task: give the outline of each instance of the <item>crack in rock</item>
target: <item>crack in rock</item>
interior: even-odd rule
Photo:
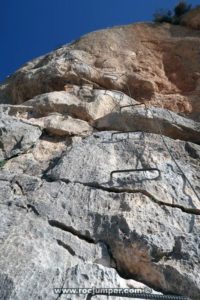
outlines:
[[[91,243],[95,244],[95,242],[92,238],[87,235],[83,235],[78,232],[79,231],[75,229],[71,226],[67,226],[67,225],[55,220],[48,220],[48,222],[50,226],[58,228],[62,230],[70,233],[82,240],[86,241],[87,243]]]
[[[56,240],[59,246],[61,246],[65,249],[73,256],[77,255],[76,254],[74,250],[68,245],[62,241],[58,239]]]
[[[102,186],[96,182],[90,182],[84,183],[86,182],[72,181],[71,183],[71,181],[67,179],[51,180],[52,179],[48,176],[45,180],[48,182],[56,182],[60,181],[65,183],[66,184],[72,183],[75,184],[80,184],[87,187],[112,193],[121,194],[125,193],[132,194],[140,193],[146,196],[151,200],[161,206],[166,206],[174,208],[177,208],[181,210],[185,213],[189,214],[200,215],[200,210],[196,208],[188,208],[181,205],[176,204],[172,203],[167,203],[155,198],[155,196],[148,192],[148,191],[140,189],[128,189],[126,188],[120,189],[113,187],[106,187]]]

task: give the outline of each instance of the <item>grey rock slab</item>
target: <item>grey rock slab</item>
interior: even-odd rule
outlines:
[[[80,235],[71,227],[61,225],[61,220],[53,221],[44,214],[42,214],[40,208],[30,200],[28,195],[40,194],[49,184],[44,182],[38,186],[37,182],[37,178],[24,175],[19,176],[14,180],[8,181],[5,173],[4,180],[0,182],[0,186],[4,193],[0,195],[0,216],[1,220],[0,225],[0,291],[1,299],[7,300],[44,299],[55,299],[54,288],[61,287],[65,284],[71,286],[73,279],[73,287],[79,287],[79,283],[85,286],[89,283],[93,287],[99,280],[99,276],[103,276],[100,286],[117,287],[124,287],[134,283],[120,278],[115,269],[110,268],[115,265],[110,256],[106,244],[100,241],[89,240]],[[46,193],[46,202],[54,200],[54,195]],[[42,207],[43,201],[39,197],[34,201],[39,201]],[[48,207],[56,210],[53,204]],[[62,211],[67,212],[62,204]],[[22,190],[16,188],[16,183]],[[76,275],[76,280],[71,277]],[[91,281],[86,280],[88,277]]]
[[[151,197],[157,202],[165,203],[198,213],[200,212],[199,167],[199,159],[190,157],[185,149],[186,145],[183,141],[175,140],[165,137],[165,144],[159,135],[139,132],[131,134],[127,137],[126,133],[124,136],[120,134],[112,136],[112,132],[104,132],[94,134],[82,140],[76,140],[63,156],[55,167],[49,171],[48,176],[54,180],[61,180],[73,182],[78,182],[99,188],[115,191],[135,192],[139,191]],[[200,146],[195,145],[199,150]]]
[[[27,203],[35,207],[41,217],[46,217],[51,225],[64,231],[70,231],[77,235],[81,239],[96,243],[100,242],[106,245],[112,258],[115,262],[117,269],[121,275],[141,281],[158,290],[168,293],[180,294],[197,300],[200,292],[199,287],[200,278],[199,277],[199,245],[198,240],[200,221],[200,216],[184,212],[180,209],[162,204],[155,203],[151,198],[138,191],[137,193],[116,192],[111,192],[77,183],[66,183],[59,181],[54,182],[44,182],[42,186],[34,192],[29,193]]]
[[[24,299],[55,299],[55,295],[53,291],[54,286],[62,286],[62,281],[65,276],[66,269],[80,262],[87,261],[91,263],[95,261],[109,265],[109,257],[107,250],[103,244],[94,244],[80,239],[70,232],[65,232],[49,224],[45,218],[41,218],[38,214],[36,209],[27,205],[26,197],[17,192],[14,188],[14,183],[10,183],[9,187],[7,183],[3,182],[4,186],[4,197],[2,196],[0,203],[1,226],[0,241],[0,283],[0,291],[1,299],[23,300]],[[18,178],[21,184],[27,185],[27,177]],[[33,190],[29,183],[27,191]],[[12,193],[12,199],[8,199]]]
[[[15,299],[13,300],[38,299],[55,299],[53,292],[53,285],[62,282],[62,276],[65,271],[66,266],[65,264],[69,265],[77,263],[77,260],[62,247],[59,246],[51,230],[44,220],[39,220],[27,212],[24,208],[1,205],[1,220],[3,220],[3,228],[1,228],[0,250],[1,256],[0,262],[1,276],[0,294],[3,294],[6,300]]]
[[[0,124],[0,158],[1,160],[10,158],[11,157],[24,152],[34,145],[40,137],[42,133],[40,129],[36,126],[31,125],[16,119],[16,118],[8,116],[7,116],[3,114],[1,115]]]
[[[16,175],[17,174],[26,173],[24,174],[41,177],[43,173],[54,165],[55,165],[62,155],[62,154],[71,143],[71,137],[59,137],[51,136],[43,134],[34,147],[27,152],[14,157],[6,161],[6,164],[4,164],[2,170],[9,172],[11,172]]]
[[[144,107],[144,105],[140,105],[136,104],[136,106],[130,107],[125,107],[121,106],[121,111],[111,113],[97,120],[93,123],[94,127],[100,130],[107,130],[130,131],[141,131],[153,133],[162,134],[172,138],[177,139],[185,140],[197,143],[200,143],[200,123],[187,118],[185,118],[175,113],[165,109],[153,107]]]

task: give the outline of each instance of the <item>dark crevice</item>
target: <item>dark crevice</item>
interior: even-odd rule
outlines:
[[[20,190],[22,195],[25,195],[22,185],[16,180],[15,182],[15,176],[11,182],[11,184],[15,184],[19,187]],[[15,193],[13,186],[11,185],[11,188],[14,192]]]
[[[78,230],[74,229],[72,226],[68,226],[58,221],[54,220],[48,220],[49,225],[53,227],[55,227],[62,230],[72,234],[73,235],[84,241],[88,242],[86,243],[91,243],[95,244],[94,238],[93,240],[90,236],[81,234]]]
[[[132,279],[132,277],[123,272],[120,267],[118,267],[117,261],[113,255],[110,245],[104,240],[100,239],[95,241],[95,240],[90,237],[84,235],[79,233],[79,232],[70,226],[68,226],[55,220],[48,220],[48,222],[51,226],[56,227],[67,232],[72,234],[82,240],[88,243],[96,244],[100,243],[105,245],[106,248],[111,262],[113,266],[113,263],[115,267],[114,267],[116,271],[121,278],[128,279]],[[62,241],[57,239],[56,242],[57,240],[58,245],[63,247],[64,248],[73,256],[77,255],[76,254],[74,250],[68,245],[66,244]],[[78,256],[80,259],[82,259],[82,257]]]
[[[29,153],[29,151],[35,147],[35,144],[32,144],[29,148],[22,150],[24,149],[20,149],[19,152],[19,153],[9,155],[11,156],[6,156],[4,159],[5,163],[4,164],[9,161],[22,155],[24,155],[28,153]]]
[[[44,128],[43,130],[43,134],[46,136],[48,136],[52,138],[56,138],[55,139],[59,136],[56,134],[55,134],[47,129],[48,128]],[[64,136],[66,138],[72,138],[80,135],[77,134],[69,133]],[[73,117],[75,119],[79,119],[74,117]]]
[[[196,151],[198,150],[188,142],[186,142],[185,145],[185,149],[191,158],[192,157],[194,159],[198,159],[200,158],[200,154]]]
[[[134,280],[144,284],[148,286],[149,288],[154,290],[163,294],[160,299],[170,299],[190,300],[190,298],[181,298],[181,295],[175,295],[174,293],[170,292],[166,292],[166,290],[161,287],[156,286],[145,280],[139,276],[138,278],[138,274],[134,274],[123,268],[123,265],[118,264],[118,259],[114,257],[111,250],[109,245],[108,245],[103,241],[102,241],[107,247],[110,256],[113,260],[115,262],[115,266],[114,268],[118,275],[125,280]],[[180,254],[180,253],[178,253],[178,257],[176,257],[176,249],[177,245],[175,242],[175,245],[173,249],[170,253],[164,253],[164,252],[159,255],[157,259],[151,261],[155,263],[158,262],[164,257],[168,259],[172,258],[181,259]],[[142,298],[147,299],[151,299],[149,298],[145,298],[145,294]],[[152,294],[148,294],[152,296],[154,295]],[[166,296],[168,298],[163,298]],[[154,299],[154,297],[151,298]],[[179,252],[179,248],[178,251]]]
[[[176,237],[174,237],[175,242],[174,243],[173,249],[171,251],[165,252],[162,251],[156,247],[151,251],[152,262],[158,263],[159,262],[163,259],[166,261],[167,260],[176,260],[176,261],[180,260],[184,260],[189,261],[189,254],[185,252],[183,247],[182,244],[182,237],[180,236]]]
[[[188,208],[178,204],[167,203],[159,200],[154,196],[150,193],[145,190],[139,189],[138,190],[123,188],[120,189],[115,187],[109,187],[101,186],[99,183],[95,182],[90,182],[86,183],[77,181],[71,182],[70,180],[66,179],[58,179],[61,181],[67,184],[71,183],[84,185],[84,186],[108,192],[114,193],[121,194],[125,193],[132,194],[140,193],[146,196],[151,200],[161,206],[165,206],[173,208],[177,208],[181,210],[183,212],[189,214],[200,215],[200,209],[196,208]],[[47,179],[51,182],[55,181],[50,178]]]
[[[113,262],[115,266],[117,266],[117,262],[114,257],[113,255],[110,247],[105,240],[95,240],[87,235],[84,235],[79,232],[71,226],[68,226],[62,223],[55,220],[48,220],[48,222],[51,226],[56,227],[69,233],[88,243],[97,245],[99,243],[104,244],[110,257],[111,262]],[[64,241],[58,240],[57,241],[58,245],[61,246],[67,250],[71,255],[75,256],[76,254],[74,250],[68,245],[63,242]],[[81,260],[83,258],[77,255]]]
[[[29,204],[27,204],[27,208],[34,212],[35,215],[40,216],[39,212],[38,211],[33,205]]]
[[[63,247],[65,249],[73,256],[75,256],[75,252],[71,247],[60,240],[57,239],[56,242],[57,240],[58,245]]]
[[[63,155],[66,151],[70,151],[71,147],[70,147],[72,143],[72,142],[71,138],[67,143],[66,141],[66,137],[65,140],[67,149],[63,150],[59,156],[57,156],[50,160],[48,167],[43,171],[42,179],[43,179],[47,181],[51,181],[50,178],[51,177],[47,174],[57,165],[58,165],[63,156]],[[46,135],[45,136],[46,138]]]
[[[4,154],[5,153],[4,145],[3,142],[0,140],[0,148]],[[1,136],[1,134],[0,135]],[[1,133],[1,132],[0,132]]]
[[[168,203],[161,201],[156,198],[150,193],[145,190],[140,189],[136,190],[124,188],[119,190],[118,188],[112,187],[104,187],[95,182],[94,183],[90,183],[74,182],[76,184],[81,184],[85,186],[101,190],[109,192],[117,193],[119,194],[123,193],[127,193],[131,194],[140,193],[146,196],[152,200],[154,202],[160,205],[161,206],[167,206],[169,207],[181,209],[184,213],[194,214],[196,215],[200,215],[200,209],[194,208],[187,208],[183,206],[178,204],[174,204]]]
[[[22,147],[22,142],[24,138],[23,134],[19,140],[18,141],[15,136],[15,139],[16,143],[13,147],[10,152],[13,153],[11,152],[15,152],[15,150],[23,148]]]
[[[124,278],[122,273],[121,275],[118,270],[117,263],[117,261],[113,255],[111,248],[108,243],[104,240],[99,240],[95,243],[97,244],[98,243],[104,244],[107,250],[107,252],[110,258],[110,261],[112,268],[114,264],[114,267],[119,276],[125,279],[125,276]]]
[[[62,154],[61,156],[53,158],[54,159],[50,160],[49,164],[46,170],[43,171],[43,174],[42,179],[45,179],[47,182],[48,178],[48,172],[52,169],[58,164],[62,157]]]
[[[23,205],[16,203],[15,206],[19,208],[24,209],[27,211],[27,207]],[[8,205],[9,207],[9,204]]]
[[[20,123],[21,122],[28,125],[35,127],[36,127],[41,131],[41,135],[43,130],[41,126],[37,124],[31,123],[23,119],[20,119]],[[27,100],[29,100],[28,98]]]

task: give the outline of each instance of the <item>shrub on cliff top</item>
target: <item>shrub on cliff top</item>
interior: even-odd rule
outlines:
[[[174,11],[174,15],[177,17],[179,17],[183,15],[189,11],[191,10],[192,6],[191,4],[187,4],[187,2],[185,1],[181,1],[175,6]]]
[[[161,10],[157,11],[154,15],[154,22],[161,23],[165,22],[177,25],[180,24],[181,17],[186,13],[191,10],[192,6],[191,4],[187,4],[187,2],[185,1],[179,1],[179,3],[174,7],[173,12],[171,10],[165,11],[167,10]]]

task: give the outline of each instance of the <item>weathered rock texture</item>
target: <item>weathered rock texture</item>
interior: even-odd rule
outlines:
[[[199,121],[200,103],[200,32],[187,27],[167,25],[144,24],[140,23],[91,33],[70,45],[64,46],[47,55],[29,62],[8,79],[0,88],[0,216],[0,298],[5,300],[50,299],[86,299],[86,295],[62,295],[59,288],[101,287],[106,288],[152,288],[157,293],[184,295],[194,300],[200,299],[200,125]],[[95,299],[107,299],[99,296]]]

